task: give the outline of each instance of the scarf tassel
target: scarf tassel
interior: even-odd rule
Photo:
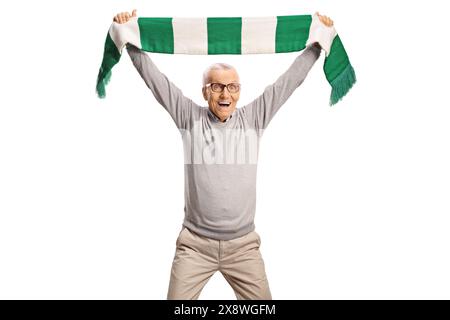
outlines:
[[[111,74],[112,74],[111,70],[105,74],[103,73],[106,73],[102,70],[100,70],[97,80],[96,91],[99,98],[105,98],[106,94],[105,86],[106,88],[106,86],[109,82],[111,78]]]
[[[330,98],[330,106],[334,105],[342,99],[348,92],[356,82],[356,77],[355,72],[353,68],[350,63],[349,63],[343,71],[331,82],[332,90]]]

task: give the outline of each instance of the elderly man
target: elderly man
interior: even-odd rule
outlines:
[[[183,94],[155,65],[147,54],[132,45],[127,45],[127,50],[135,67],[157,100],[169,113],[182,134],[185,157],[185,216],[180,234],[177,239],[167,298],[172,299],[197,299],[206,283],[216,271],[220,271],[235,293],[237,299],[272,299],[260,249],[261,240],[255,229],[254,220],[256,201],[256,177],[258,144],[263,132],[275,114],[293,92],[304,80],[322,51],[318,42],[305,49],[284,74],[264,90],[263,94],[250,103],[240,108],[236,108],[241,88],[237,71],[228,64],[218,63],[211,66],[203,74],[202,96],[208,103],[208,107],[199,106]],[[115,15],[114,22],[125,23],[136,16],[136,9],[130,14],[125,12]],[[325,16],[318,15],[325,29],[333,26],[333,21]]]

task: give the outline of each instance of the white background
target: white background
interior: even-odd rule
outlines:
[[[176,239],[183,219],[183,154],[181,137],[168,113],[159,106],[125,54],[116,66],[104,100],[97,99],[94,89],[108,27],[116,13],[137,8],[139,16],[262,16],[321,13],[331,16],[346,48],[359,80],[343,101],[332,107],[328,107],[330,88],[322,72],[323,54],[304,82],[273,119],[262,141],[258,171],[256,227],[262,239],[261,247],[274,299],[450,299],[450,197],[450,136],[448,11],[444,9],[445,1],[218,1],[169,1],[23,1],[1,2],[0,113],[0,299],[165,299]],[[211,63],[221,61],[233,64],[240,73],[243,89],[239,107],[256,97],[292,63],[298,53],[273,55],[233,56],[194,56],[150,54],[161,70],[193,100],[203,105],[200,88],[202,71]],[[234,293],[218,272],[202,291],[201,299],[235,299]]]

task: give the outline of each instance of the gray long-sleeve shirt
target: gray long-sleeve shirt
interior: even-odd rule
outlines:
[[[263,94],[250,103],[235,110],[225,122],[221,122],[207,107],[200,106],[187,97],[159,70],[146,53],[131,45],[127,45],[127,50],[135,67],[160,104],[168,111],[181,133],[183,139],[185,167],[185,216],[183,225],[195,232],[206,237],[221,240],[230,240],[244,235],[254,230],[254,219],[256,204],[256,190],[257,162],[259,143],[263,132],[275,114],[293,92],[304,80],[320,54],[320,49],[314,46],[307,47],[295,60],[291,66],[271,85],[266,87]]]

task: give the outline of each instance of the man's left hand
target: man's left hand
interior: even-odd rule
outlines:
[[[319,19],[325,26],[329,27],[333,26],[333,22],[334,23],[332,19],[327,16],[323,15],[320,15],[317,11],[316,14],[319,18]]]

